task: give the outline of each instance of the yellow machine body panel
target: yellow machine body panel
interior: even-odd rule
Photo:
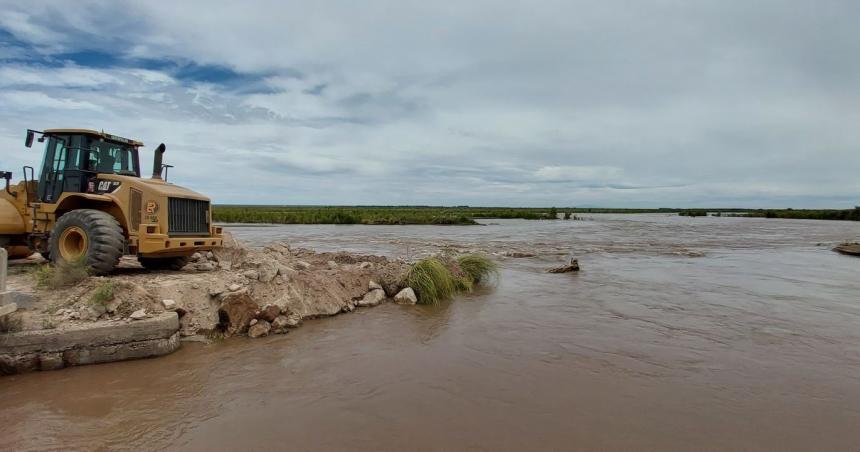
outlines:
[[[0,199],[0,234],[7,235],[19,235],[28,233],[24,218],[21,211],[17,208],[15,204],[4,197]]]

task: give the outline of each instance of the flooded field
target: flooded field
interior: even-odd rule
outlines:
[[[257,247],[276,240],[323,251],[340,250],[412,258],[443,249],[497,253],[503,271],[499,287],[434,307],[386,305],[309,323],[287,335],[254,340],[236,338],[208,345],[189,343],[170,357],[0,378],[1,449],[363,450],[853,450],[860,437],[860,259],[829,251],[837,242],[860,239],[860,223],[739,218],[690,218],[656,215],[590,215],[587,221],[488,220],[486,226],[248,226],[231,228],[237,237]],[[556,276],[543,271],[569,257],[579,258],[583,272]],[[536,254],[528,259],[503,257],[513,252]]]

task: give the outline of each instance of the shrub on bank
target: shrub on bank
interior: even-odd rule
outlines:
[[[109,281],[104,283],[94,290],[91,295],[89,301],[90,305],[99,305],[103,306],[107,305],[110,301],[114,299],[114,283],[111,281]]]
[[[412,288],[415,292],[417,296],[419,304],[435,304],[441,301],[449,299],[455,294],[455,281],[453,276],[449,270],[445,267],[439,259],[435,258],[427,258],[412,265],[407,274],[406,279],[407,286]]]
[[[36,268],[33,273],[37,287],[42,288],[57,289],[73,285],[85,279],[89,276],[89,271],[84,257],[78,260],[69,262],[63,261],[55,265],[49,264],[43,265]]]
[[[457,258],[457,262],[459,266],[469,279],[472,285],[489,285],[498,279],[498,267],[496,263],[485,256],[474,254],[467,254]]]
[[[419,304],[435,304],[453,297],[456,293],[471,292],[476,285],[489,285],[498,278],[498,269],[496,263],[484,256],[473,254],[469,254],[454,259],[433,257],[422,260],[413,264],[406,275],[406,285],[415,291]]]

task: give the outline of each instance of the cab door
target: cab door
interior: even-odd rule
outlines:
[[[46,147],[45,156],[39,181],[38,193],[39,201],[47,203],[55,203],[64,192],[84,192],[86,181],[86,171],[81,171],[81,163],[84,157],[80,144],[74,141],[80,141],[80,137],[52,137],[48,138]]]
[[[48,137],[39,181],[38,196],[40,202],[52,203],[56,201],[62,192],[66,155],[66,148],[64,140],[59,139],[56,137]]]

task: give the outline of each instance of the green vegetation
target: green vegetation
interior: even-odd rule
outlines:
[[[681,211],[678,214],[682,216],[706,216],[710,213],[711,216],[718,217],[749,217],[772,218],[801,219],[830,220],[855,221],[860,221],[860,205],[852,209],[839,210],[833,209],[794,209],[790,208],[786,209],[692,209]]]
[[[92,305],[100,305],[104,306],[114,298],[114,283],[111,281],[107,281],[94,290],[91,295],[88,302]]]
[[[497,264],[485,256],[474,254],[467,254],[457,258],[457,263],[459,267],[468,278],[472,285],[487,285],[497,280],[499,272]]]
[[[855,221],[860,221],[860,206],[853,209],[841,210],[817,209],[819,210],[803,209],[765,210],[760,209],[748,211],[737,216],[755,217],[776,218],[801,219],[832,220]],[[727,216],[735,216],[731,214]]]
[[[485,256],[471,254],[461,256],[455,259],[444,257],[439,258],[433,257],[422,260],[413,264],[407,273],[405,283],[415,291],[419,304],[435,304],[453,297],[456,293],[471,292],[476,285],[488,285],[497,280],[498,276],[497,264]]]
[[[693,217],[704,216],[708,216],[708,212],[704,210],[689,210],[685,211],[682,211],[677,214],[680,216],[686,216]]]
[[[438,258],[428,258],[413,264],[407,273],[406,278],[406,284],[414,290],[417,296],[419,304],[436,304],[441,301],[449,299],[454,295],[456,288],[455,278],[449,270]]]
[[[385,207],[363,206],[346,207],[330,206],[238,206],[216,205],[213,209],[213,220],[222,223],[260,223],[283,224],[361,224],[384,225],[422,224],[445,225],[470,225],[477,224],[476,219],[524,219],[537,220],[554,218],[552,209],[544,208],[478,208],[462,206],[458,207],[400,206]]]
[[[76,261],[68,262],[62,261],[57,265],[49,264],[36,267],[33,271],[33,276],[36,282],[36,286],[40,288],[58,289],[70,286],[79,282],[85,279],[89,276],[89,271],[87,267],[85,257]]]
[[[220,223],[316,224],[425,225],[475,225],[478,219],[521,219],[538,220],[557,219],[560,213],[565,220],[582,220],[576,213],[606,213],[627,214],[654,213],[677,214],[687,216],[734,216],[780,218],[794,218],[860,221],[860,207],[846,210],[754,209],[717,208],[711,209],[674,209],[668,208],[648,209],[598,208],[519,208],[458,206],[454,207],[426,206],[267,206],[242,205],[215,205],[213,209],[213,220]]]

